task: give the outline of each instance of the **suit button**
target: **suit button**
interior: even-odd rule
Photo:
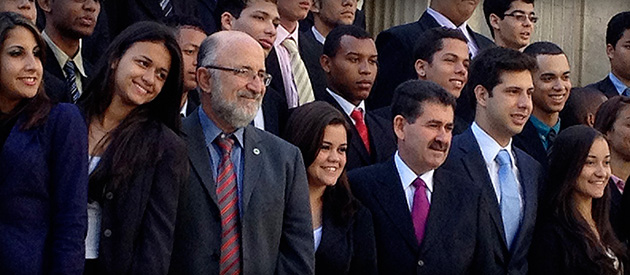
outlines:
[[[418,260],[417,265],[421,267],[424,266],[424,262],[422,260]]]
[[[106,237],[110,237],[112,233],[110,229],[106,229],[105,231],[104,229],[103,235]]]
[[[112,192],[108,192],[105,194],[105,198],[109,200],[113,199],[114,196]]]

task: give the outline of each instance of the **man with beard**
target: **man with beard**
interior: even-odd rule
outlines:
[[[54,101],[75,103],[81,95],[89,79],[92,67],[82,56],[82,39],[93,34],[101,6],[100,0],[75,1],[71,0],[37,0],[45,16],[46,22],[42,35],[48,46],[46,50],[47,61],[44,67],[45,71],[44,76],[45,89],[47,93]]]
[[[490,222],[486,203],[478,186],[463,184],[455,175],[436,170],[446,159],[451,142],[456,99],[435,83],[419,80],[410,80],[402,84],[396,89],[392,103],[394,132],[397,138],[398,151],[388,161],[352,171],[348,175],[354,195],[371,211],[374,221],[379,273],[384,274],[499,274],[501,270],[494,270],[492,254],[488,253],[488,236]]]
[[[222,31],[209,36],[201,45],[198,60],[197,79],[201,94],[201,108],[184,120],[183,133],[187,140],[191,169],[190,182],[181,194],[186,198],[181,200],[178,209],[170,274],[314,274],[313,237],[306,174],[301,154],[298,148],[268,133],[250,125],[260,105],[270,79],[265,70],[265,53],[259,43],[247,34],[235,31]]]
[[[328,87],[321,100],[328,102],[344,114],[347,122],[351,125],[346,167],[348,171],[355,168],[365,166],[387,160],[395,150],[395,144],[390,121],[366,112],[365,101],[369,94],[377,74],[377,52],[374,42],[369,34],[364,30],[353,25],[336,26],[329,35],[324,45],[323,54],[321,58],[321,65],[326,75]]]

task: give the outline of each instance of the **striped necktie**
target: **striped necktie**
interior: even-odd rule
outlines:
[[[76,79],[76,67],[75,63],[71,60],[68,60],[65,65],[63,69],[66,75],[66,87],[69,92],[70,90],[71,99],[72,103],[76,103],[80,96],[80,93],[77,86]]]
[[[160,2],[160,6],[164,14],[164,17],[168,17],[171,14],[173,7],[170,0],[161,0]]]
[[[222,137],[222,135],[215,140],[216,144],[220,147],[222,154],[218,169],[216,182],[218,186],[216,190],[221,217],[222,232],[221,237],[221,243],[220,274],[237,274],[241,273],[240,247],[240,234],[238,200],[238,194],[235,169],[230,157],[234,144],[234,140],[230,137]]]
[[[293,39],[289,38],[283,41],[282,44],[288,51],[290,55],[290,60],[293,77],[294,82],[298,91],[298,95],[299,105],[302,105],[306,103],[311,102],[315,100],[313,91],[308,73],[305,65],[300,55],[296,42]]]

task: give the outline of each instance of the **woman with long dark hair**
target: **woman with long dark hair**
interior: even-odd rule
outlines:
[[[182,74],[181,53],[172,30],[160,24],[151,22],[142,22],[132,25],[115,38],[105,53],[80,102],[83,108],[89,132],[90,167],[88,209],[88,232],[86,240],[86,274],[167,274],[170,258],[179,192],[186,178],[188,170],[185,144],[178,136],[180,129],[179,106],[182,90]]]
[[[546,198],[540,210],[537,227],[529,254],[530,256],[529,266],[531,274],[623,274],[626,257],[626,249],[617,239],[611,228],[608,214],[610,203],[610,190],[606,187],[611,173],[610,164],[610,150],[604,136],[593,128],[582,125],[568,127],[557,136],[551,153]]]
[[[66,104],[52,105],[47,97],[42,85],[45,44],[38,31],[31,21],[15,13],[0,13],[0,274],[82,274],[84,262],[84,238],[87,225],[86,211],[87,189],[87,131],[78,109],[74,105]]]
[[[370,213],[351,194],[345,171],[346,155],[349,137],[349,129],[342,114],[328,103],[316,101],[296,108],[292,113],[287,123],[283,137],[288,141],[300,148],[306,168],[309,187],[309,194],[315,240],[314,246],[316,251],[315,270],[316,274],[373,274],[377,273],[375,244],[372,220]]]

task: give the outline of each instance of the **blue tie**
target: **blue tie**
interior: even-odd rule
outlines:
[[[630,87],[626,88],[622,94],[624,96],[630,97]]]
[[[521,198],[519,194],[517,181],[511,167],[511,159],[507,150],[503,149],[499,151],[499,152],[495,160],[499,165],[498,173],[501,192],[500,207],[508,249],[510,249],[517,234],[519,229],[522,216],[521,202]]]
[[[63,69],[66,75],[66,81],[67,89],[70,91],[72,103],[76,103],[80,95],[76,82],[76,67],[75,63],[71,60],[68,60]]]

